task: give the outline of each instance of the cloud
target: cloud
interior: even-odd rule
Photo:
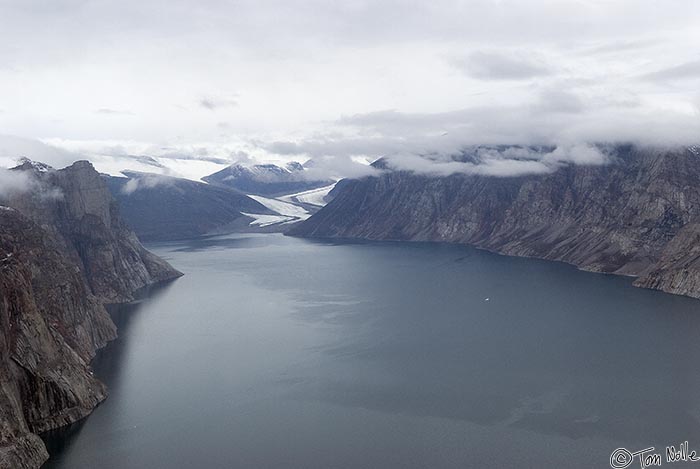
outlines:
[[[593,46],[586,46],[580,53],[585,55],[614,54],[627,53],[627,52],[650,48],[656,45],[660,42],[658,38],[654,39],[635,40],[617,40]]]
[[[582,98],[570,91],[548,89],[534,94],[534,99],[517,105],[478,106],[452,111],[433,113],[405,113],[397,111],[380,111],[341,117],[335,123],[355,136],[324,139],[315,138],[296,143],[297,149],[317,153],[343,151],[369,150],[388,147],[398,151],[426,147],[424,151],[444,151],[466,145],[493,144],[551,145],[560,143],[633,142],[643,144],[676,145],[696,144],[700,135],[700,121],[697,110],[658,109],[654,113],[630,100],[621,105],[620,100],[627,95],[589,94],[585,102],[597,104],[586,107]]]
[[[206,97],[199,100],[199,105],[204,108],[212,111],[223,108],[227,108],[234,107],[238,106],[238,102],[233,99],[229,98]]]
[[[408,170],[429,174],[444,174],[460,173],[509,176],[550,172],[565,164],[590,165],[606,164],[609,160],[597,143],[638,143],[644,145],[675,145],[696,143],[700,134],[700,121],[696,114],[668,111],[649,116],[644,109],[633,105],[622,106],[605,96],[588,96],[585,102],[597,104],[589,108],[578,94],[555,87],[541,89],[532,102],[509,106],[477,107],[439,113],[404,113],[393,110],[343,116],[336,121],[338,128],[345,131],[294,141],[277,141],[265,146],[265,150],[286,155],[305,155],[312,158],[333,157],[343,162],[356,157],[378,158],[383,155],[391,168]],[[475,154],[475,160],[461,161],[456,155]],[[516,148],[545,147],[550,150],[516,150]],[[503,145],[511,147],[506,150],[493,150]]]
[[[667,81],[673,81],[695,79],[700,79],[700,60],[693,61],[684,63],[649,73],[643,76],[647,80],[664,82]]]
[[[607,163],[609,159],[600,148],[589,145],[574,145],[572,146],[559,146],[555,148],[517,147],[477,147],[465,149],[454,155],[432,155],[398,154],[386,157],[387,166],[392,169],[436,176],[448,176],[454,174],[460,174],[507,177],[549,173],[567,164],[586,165],[602,165]]]
[[[268,150],[273,153],[283,155],[297,155],[305,153],[307,151],[300,147],[296,142],[286,141],[275,141],[265,145]]]
[[[129,179],[121,190],[125,194],[132,194],[138,190],[147,189],[151,189],[160,186],[166,186],[173,185],[173,178],[155,174],[144,174],[130,173],[128,175]]]
[[[581,144],[567,146],[560,146],[550,153],[546,154],[542,159],[546,164],[550,165],[565,164],[569,163],[579,165],[588,165],[595,166],[607,164],[610,158],[599,148],[593,145]]]
[[[477,51],[464,58],[453,59],[451,64],[470,77],[482,80],[522,80],[551,75],[553,71],[541,61],[528,57],[523,52]]]
[[[303,173],[305,180],[336,180],[344,178],[359,178],[367,176],[376,176],[382,171],[364,162],[360,162],[350,157],[342,156],[320,156],[310,161],[305,164],[306,169]]]
[[[27,173],[18,171],[11,171],[6,169],[0,168],[0,198],[3,198],[35,189],[35,181]]]
[[[126,110],[118,110],[107,108],[100,108],[96,110],[95,111],[96,114],[111,115],[133,115],[133,112]]]
[[[42,179],[37,179],[31,171],[9,170],[4,168],[0,168],[0,201],[6,198],[11,200],[14,197],[29,192],[35,197],[42,199],[59,199],[63,197],[63,193],[60,188],[50,185]]]
[[[231,151],[229,155],[230,162],[243,164],[248,165],[255,164],[256,162],[250,155],[250,154],[244,151],[238,150],[236,151]]]
[[[283,163],[292,159],[325,159],[330,171],[355,173],[354,161],[389,155],[453,154],[473,145],[582,145],[604,141],[680,144],[698,141],[697,53],[688,46],[700,41],[700,1],[674,0],[671,7],[660,8],[657,0],[635,0],[558,2],[550,0],[390,0],[331,2],[321,0],[211,1],[164,0],[105,2],[54,0],[48,9],[43,1],[4,2],[0,30],[0,52],[2,98],[0,124],[3,132],[35,137],[90,158],[100,170],[116,174],[123,169],[155,170],[151,166],[128,155],[145,155],[164,167],[157,171],[196,179],[217,169],[242,150],[255,162]],[[106,141],[125,150],[119,154],[103,148]],[[12,153],[12,158],[23,155],[62,166],[53,159]],[[119,118],[119,112],[132,112],[129,118]],[[537,165],[522,163],[528,171]]]
[[[535,106],[535,111],[542,113],[582,113],[585,109],[585,105],[583,101],[579,96],[572,92],[562,88],[548,88],[539,93],[539,101]]]
[[[9,167],[13,166],[23,157],[36,161],[43,162],[55,167],[65,167],[78,160],[83,159],[79,154],[51,145],[46,144],[34,139],[25,138],[9,135],[0,135],[0,167]]]
[[[54,146],[64,148],[74,156],[73,160],[80,159],[90,160],[99,172],[117,176],[125,170],[129,170],[148,173],[157,173],[174,177],[180,177],[198,181],[202,177],[217,171],[230,164],[232,160],[231,154],[239,151],[236,141],[224,144],[210,142],[184,143],[176,142],[159,144],[135,141],[48,139],[47,142]]]
[[[600,165],[608,163],[608,157],[596,146],[585,144],[566,144],[544,147],[530,147],[514,146],[504,147],[477,146],[458,140],[445,138],[450,134],[432,137],[427,137],[422,140],[402,141],[392,140],[382,141],[384,152],[380,153],[390,169],[412,171],[416,173],[443,176],[457,173],[496,176],[512,176],[548,173],[566,164],[587,165]],[[336,140],[324,144],[320,142],[295,144],[295,151],[313,155],[312,164],[304,177],[320,179],[349,177],[353,178],[378,175],[380,171],[373,167],[358,161],[357,156],[376,154],[380,142],[371,142],[358,139],[352,142]],[[293,142],[288,142],[283,148],[290,149]]]

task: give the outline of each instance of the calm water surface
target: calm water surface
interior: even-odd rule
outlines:
[[[608,467],[609,454],[620,445],[635,450],[653,446],[665,452],[665,446],[687,440],[700,450],[700,301],[633,288],[630,279],[586,273],[559,263],[504,257],[462,246],[386,243],[330,244],[270,235],[229,236],[150,246],[187,275],[153,293],[148,299],[113,312],[121,336],[95,359],[95,372],[110,387],[110,397],[88,419],[45,437],[53,456],[46,468],[253,468]]]

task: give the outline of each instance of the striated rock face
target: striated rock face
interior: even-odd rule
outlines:
[[[57,171],[27,163],[15,169],[29,183],[26,190],[7,195],[0,202],[0,266],[0,468],[38,468],[48,456],[38,433],[74,422],[85,416],[107,396],[105,386],[92,376],[88,363],[98,349],[117,336],[115,327],[104,308],[103,303],[130,300],[137,288],[181,275],[164,261],[146,251],[131,232],[124,227],[105,185],[89,163],[79,162],[68,168]]]
[[[147,285],[181,275],[169,265],[143,248],[135,235],[125,224],[119,215],[118,205],[113,199],[105,183],[89,162],[80,161],[64,169],[53,171],[37,171],[35,165],[27,163],[14,169],[14,171],[30,173],[36,185],[32,190],[10,197],[7,205],[16,208],[53,235],[70,258],[83,266],[92,291],[104,302],[123,302],[133,299],[133,292]]]
[[[465,243],[511,255],[536,257],[568,262],[587,270],[637,276],[636,285],[700,298],[700,224],[700,159],[692,149],[667,149],[618,146],[611,150],[611,163],[604,166],[565,166],[550,174],[513,177],[498,177],[455,174],[445,177],[429,177],[407,172],[386,172],[382,176],[347,182],[339,187],[333,201],[305,222],[293,228],[289,233],[296,236],[435,241]]]
[[[0,406],[2,417],[0,421],[0,467],[38,467],[47,456],[43,445],[36,433],[76,421],[89,413],[107,395],[104,386],[92,377],[87,365],[95,350],[116,336],[115,328],[101,303],[91,294],[83,276],[73,263],[61,253],[50,235],[16,211],[0,210],[0,320],[2,327],[0,334],[0,373],[2,385],[0,389]]]
[[[679,231],[664,248],[659,259],[647,273],[635,281],[635,285],[647,288],[651,288],[673,293],[696,297],[700,297],[700,224],[694,222],[683,226]]]

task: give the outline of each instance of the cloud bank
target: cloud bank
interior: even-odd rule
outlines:
[[[597,166],[609,163],[609,157],[599,148],[589,145],[575,145],[571,146],[561,146],[551,149],[520,147],[493,148],[481,147],[466,149],[458,155],[435,154],[431,155],[401,154],[390,155],[384,158],[389,169],[407,171],[434,176],[448,176],[454,174],[460,174],[505,177],[550,173],[567,164]]]
[[[695,144],[700,140],[700,57],[695,46],[700,43],[700,1],[613,0],[609,1],[495,0],[392,0],[333,2],[318,0],[256,0],[195,2],[184,0],[124,0],[120,2],[53,1],[49,9],[42,1],[5,2],[0,20],[0,45],[0,71],[1,106],[0,125],[4,133],[34,138],[91,159],[100,170],[116,174],[125,168],[199,179],[245,154],[253,163],[313,159],[329,174],[354,175],[368,170],[358,162],[396,154],[411,158],[438,154],[446,157],[476,145],[544,145],[571,150],[606,141],[672,145]],[[523,162],[523,171],[531,171],[532,162]]]

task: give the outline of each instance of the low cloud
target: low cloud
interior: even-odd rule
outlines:
[[[496,148],[480,147],[465,149],[458,154],[449,156],[437,154],[429,155],[403,154],[390,155],[385,158],[387,165],[390,169],[406,171],[435,176],[446,176],[454,174],[461,174],[506,177],[550,173],[565,165],[571,164],[596,166],[606,164],[609,158],[601,149],[591,145],[563,145],[555,148],[517,147]]]
[[[437,113],[405,113],[394,110],[386,110],[340,117],[336,122],[333,131],[313,138],[290,141],[278,140],[262,147],[269,152],[294,157],[328,158],[331,163],[353,161],[359,158],[373,159],[384,157],[391,168],[440,175],[457,173],[508,176],[550,172],[566,164],[587,165],[605,164],[608,160],[600,144],[633,143],[644,145],[676,146],[697,144],[700,139],[700,120],[695,112],[682,112],[675,110],[659,110],[651,114],[635,100],[635,96],[622,93],[618,96],[603,94],[597,95],[590,89],[584,100],[575,89],[567,90],[562,87],[537,87],[532,100],[521,104],[482,106]],[[470,152],[478,148],[473,159],[461,160],[457,156]],[[521,148],[548,148],[548,150],[526,151]],[[498,147],[511,147],[505,151],[492,149]]]
[[[9,170],[4,168],[0,168],[0,202],[3,199],[11,199],[16,196],[20,196],[26,193],[31,193],[33,197],[43,200],[53,200],[63,198],[63,193],[60,188],[51,185],[40,178],[35,177],[32,171]]]
[[[550,75],[553,73],[549,66],[545,65],[542,61],[529,57],[522,52],[477,51],[463,58],[456,58],[451,61],[452,65],[470,77],[482,80],[523,80]]]
[[[6,169],[0,168],[0,198],[5,198],[31,190],[35,189],[36,182],[27,173],[18,171],[11,171]]]
[[[130,174],[128,180],[121,190],[125,194],[132,194],[137,191],[145,189],[151,189],[160,186],[168,186],[173,184],[173,179],[168,177],[154,174]]]
[[[302,173],[307,180],[336,180],[344,178],[361,178],[361,177],[378,175],[381,171],[372,166],[349,157],[343,156],[321,156],[310,161],[305,164],[306,170]]]

